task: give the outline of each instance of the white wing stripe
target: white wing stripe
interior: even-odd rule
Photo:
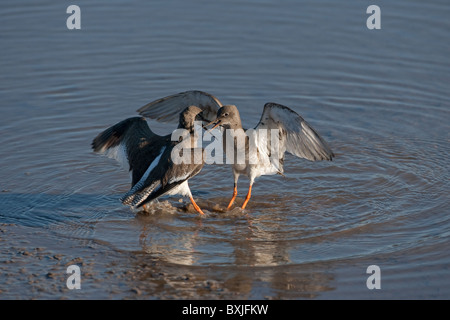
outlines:
[[[145,183],[152,170],[156,167],[159,162],[161,157],[165,151],[166,147],[164,146],[161,150],[159,155],[155,158],[139,181],[135,184],[125,196],[126,197],[129,195],[133,194],[137,191],[140,190]]]

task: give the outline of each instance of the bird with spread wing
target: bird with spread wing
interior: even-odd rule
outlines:
[[[245,209],[250,199],[253,185],[256,178],[263,175],[283,174],[284,153],[288,152],[295,156],[312,161],[326,160],[331,161],[334,155],[330,147],[314,128],[309,124],[297,113],[288,107],[275,103],[266,103],[264,107],[260,121],[252,130],[243,129],[239,112],[235,105],[224,105],[215,97],[208,93],[200,91],[187,91],[153,101],[137,110],[143,116],[165,122],[170,122],[176,120],[181,110],[190,106],[195,106],[201,109],[204,121],[209,121],[209,125],[213,126],[210,130],[219,127],[223,127],[224,140],[226,144],[226,130],[233,130],[234,137],[233,141],[228,140],[228,143],[232,143],[233,154],[246,154],[244,162],[234,162],[232,166],[234,178],[234,189],[232,197],[226,209],[231,209],[237,195],[237,186],[238,178],[242,174],[248,177],[250,181],[248,192],[241,209]],[[259,135],[249,134],[263,131],[266,133],[276,129],[277,147],[276,157],[272,153],[273,148],[270,143],[261,143],[261,139],[254,139]],[[252,156],[249,152],[252,140],[256,148],[256,161],[250,161]],[[246,143],[236,143],[241,137]]]

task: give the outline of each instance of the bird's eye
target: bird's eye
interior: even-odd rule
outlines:
[[[229,114],[230,113],[224,113],[223,116],[227,117]]]

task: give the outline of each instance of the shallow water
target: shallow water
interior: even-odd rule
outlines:
[[[448,39],[450,6],[444,0],[427,3],[416,1],[377,2],[382,11],[382,30],[367,30],[366,25],[368,1],[313,2],[283,1],[208,2],[154,1],[145,4],[135,1],[78,1],[82,14],[82,30],[66,30],[67,4],[49,1],[29,2],[26,9],[10,1],[1,2],[0,98],[1,104],[0,131],[0,192],[0,298],[4,299],[213,298],[243,299],[358,298],[421,299],[450,298],[449,213],[450,45]],[[129,189],[129,176],[115,161],[93,154],[89,144],[102,129],[135,114],[135,110],[152,100],[192,88],[210,92],[223,102],[238,105],[245,127],[256,126],[265,102],[274,101],[295,109],[328,141],[336,155],[334,162],[311,162],[288,155],[285,162],[286,177],[267,176],[256,179],[248,209],[221,213],[214,209],[225,207],[232,193],[233,179],[229,166],[209,165],[189,182],[195,198],[207,214],[201,218],[176,197],[160,199],[150,214],[135,213],[120,204],[119,197]],[[82,272],[82,290],[66,289],[66,266],[78,263]],[[375,264],[381,268],[381,290],[368,290],[366,267]],[[168,134],[176,127],[149,120],[150,127],[157,133]],[[247,192],[248,179],[239,179],[238,205]]]

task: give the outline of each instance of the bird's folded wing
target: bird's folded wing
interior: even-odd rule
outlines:
[[[254,129],[279,129],[280,148],[298,157],[314,161],[321,160],[332,160],[334,155],[331,149],[325,141],[299,114],[287,107],[276,103],[266,103],[260,121]]]
[[[136,111],[141,115],[162,122],[178,122],[180,113],[189,106],[196,106],[203,110],[203,116],[205,120],[212,121],[216,118],[217,112],[222,105],[220,101],[217,98],[210,94],[202,91],[192,90],[194,91],[187,91],[165,97],[151,102]]]
[[[157,198],[162,195],[167,193],[181,184],[198,174],[201,170],[204,164],[202,159],[203,155],[203,149],[199,148],[193,148],[189,150],[184,150],[190,152],[191,156],[191,162],[185,163],[175,164],[171,158],[158,164],[147,178],[143,184],[146,187],[141,187],[135,190],[130,190],[128,197],[125,201],[131,202],[131,205],[139,207]],[[200,152],[200,163],[195,163],[194,160],[196,152]],[[170,148],[163,152],[172,153],[173,149]],[[164,154],[162,158],[166,158]],[[139,183],[135,185],[138,186]]]

